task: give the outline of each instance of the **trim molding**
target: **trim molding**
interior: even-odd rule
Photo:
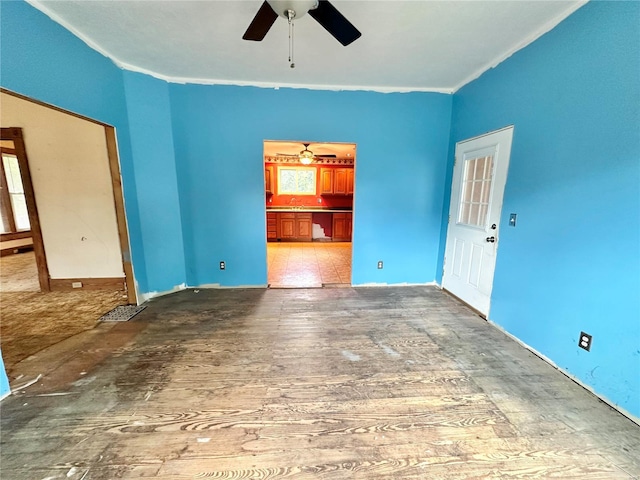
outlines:
[[[615,410],[633,422],[640,426],[640,417],[637,417],[625,409],[621,407],[602,395],[594,391],[593,388],[583,382],[565,370],[561,368],[553,361],[515,336],[493,321],[480,315],[490,325],[498,330],[542,360],[571,380],[589,392]],[[475,313],[479,313],[463,301],[438,285],[441,290],[472,310]]]
[[[354,165],[354,157],[346,158],[328,158],[316,157],[314,161],[309,165],[304,166],[321,165]],[[265,163],[284,164],[300,164],[299,156],[293,155],[291,156],[265,156]]]
[[[28,96],[26,96],[8,89],[4,87],[0,87],[0,92],[47,108],[66,114],[70,115],[97,125],[108,127],[110,125],[74,112],[65,109],[52,104],[41,101]]]
[[[487,71],[496,67],[513,55],[535,41],[542,36],[550,31],[565,19],[587,3],[589,0],[580,0],[579,2],[572,4],[564,11],[541,26],[527,37],[504,53],[485,64],[453,88],[451,89],[454,94],[460,89],[469,83],[475,80],[481,76]]]
[[[23,253],[34,250],[33,243],[28,245],[22,245],[9,248],[4,248],[0,250],[0,257],[10,256],[11,255]]]
[[[4,233],[0,234],[0,240],[1,242],[20,239],[32,237],[31,229],[26,231],[22,231],[10,233]]]
[[[50,279],[49,283],[52,291],[90,290],[112,290],[125,291],[125,277],[107,277],[103,278],[78,278],[56,279]],[[80,283],[82,287],[75,288],[73,287],[73,283]]]
[[[46,6],[46,2],[39,0],[26,0],[26,2],[66,29],[92,49],[111,60],[117,66],[124,70],[145,74],[170,83],[183,84],[246,86],[274,89],[285,88],[331,91],[371,91],[381,93],[403,93],[420,92],[450,94],[454,94],[454,89],[449,87],[441,87],[431,88],[412,86],[376,86],[332,85],[284,83],[234,80],[228,79],[215,79],[184,77],[176,77],[162,74],[124,62],[101,46],[91,38],[80,31]]]
[[[640,426],[640,417],[637,417],[618,405],[614,403],[606,397],[594,391],[592,387],[584,383],[579,379],[560,367],[553,361],[524,342],[491,320],[487,319],[487,322],[494,327],[516,342],[539,358],[544,361],[574,382],[589,392],[615,410],[633,422]]]

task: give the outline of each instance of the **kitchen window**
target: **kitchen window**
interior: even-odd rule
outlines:
[[[278,169],[278,194],[316,195],[316,175],[317,169],[314,167],[300,167],[296,166],[288,167],[280,166]]]

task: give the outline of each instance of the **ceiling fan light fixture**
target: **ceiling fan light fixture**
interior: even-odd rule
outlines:
[[[305,15],[308,11],[318,7],[318,0],[267,0],[267,2],[276,13],[286,19],[289,19],[288,11],[293,11],[296,19],[298,19]]]
[[[301,164],[307,165],[312,163],[314,159],[314,157],[313,153],[306,148],[304,149],[306,150],[301,151],[299,155],[299,159]]]

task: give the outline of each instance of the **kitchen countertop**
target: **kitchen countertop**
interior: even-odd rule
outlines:
[[[267,212],[279,212],[290,213],[294,212],[303,213],[348,213],[352,212],[352,207],[324,207],[302,206],[266,206]]]

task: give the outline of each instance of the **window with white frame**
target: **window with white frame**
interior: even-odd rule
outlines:
[[[316,168],[312,167],[288,166],[278,166],[278,194],[316,195]]]

